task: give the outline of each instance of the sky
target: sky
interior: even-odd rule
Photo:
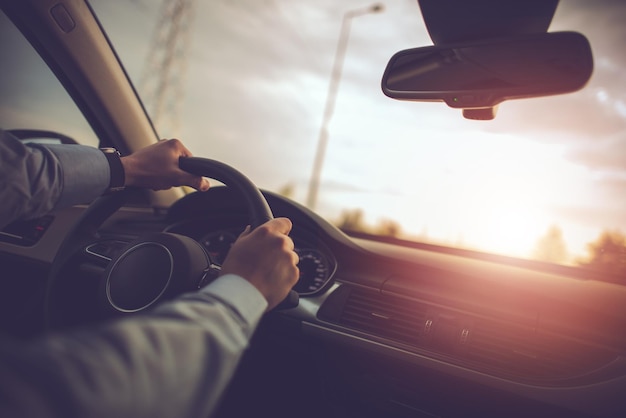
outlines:
[[[502,103],[494,121],[469,121],[443,103],[400,102],[383,96],[379,85],[388,59],[399,50],[432,44],[415,0],[385,0],[383,13],[361,15],[350,20],[351,28],[323,166],[317,212],[334,221],[346,210],[363,209],[367,223],[395,220],[408,237],[524,257],[531,256],[537,241],[554,225],[562,230],[571,261],[585,252],[585,245],[607,229],[626,232],[626,50],[626,1],[562,0],[549,31],[576,30],[588,37],[592,46],[595,66],[593,77],[584,89],[574,94]],[[344,13],[374,4],[364,0],[216,0],[194,2],[186,54],[178,59],[181,81],[179,129],[165,127],[158,133],[163,137],[180,137],[196,155],[222,160],[245,172],[259,187],[276,190],[291,186],[294,200],[305,203],[338,38]],[[155,54],[151,41],[159,16],[161,0],[91,0],[130,75],[137,85],[146,70],[150,56]]]

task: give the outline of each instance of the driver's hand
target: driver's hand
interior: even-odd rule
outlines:
[[[162,190],[177,186],[188,186],[201,191],[206,191],[209,187],[208,179],[185,172],[179,168],[179,158],[193,156],[178,138],[160,141],[121,158],[122,163],[124,167],[126,180],[124,185],[149,188],[155,190]]]
[[[236,274],[246,279],[258,289],[268,301],[268,311],[285,299],[287,295],[299,278],[299,270],[297,266],[299,259],[298,255],[294,252],[294,243],[288,235],[292,227],[291,221],[285,217],[271,220],[251,231],[249,227],[241,234],[230,250],[222,266],[221,274]]]

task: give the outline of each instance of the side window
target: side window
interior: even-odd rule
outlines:
[[[5,130],[14,129],[40,130],[53,131],[70,137],[82,144],[97,146],[99,141],[95,134],[72,99],[46,64],[4,13],[0,12],[0,72],[0,128]]]

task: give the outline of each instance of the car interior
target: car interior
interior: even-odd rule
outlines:
[[[177,288],[163,293],[167,298],[196,288],[208,257],[217,270],[246,224],[255,226],[272,217],[288,217],[294,225],[291,234],[299,259],[300,278],[288,300],[264,316],[215,417],[354,417],[626,417],[626,246],[621,248],[621,271],[597,270],[345,228],[303,202],[275,189],[259,188],[245,166],[235,167],[200,154],[180,161],[185,170],[217,180],[207,192],[192,192],[184,188],[156,191],[127,188],[87,204],[60,210],[37,219],[14,222],[0,232],[0,331],[16,338],[30,339],[48,331],[85,326],[119,315],[129,315],[150,305],[153,290],[123,286],[116,304],[101,295],[128,246],[157,239],[176,249]],[[555,32],[550,25],[560,1],[408,0],[430,37],[431,44],[387,51],[388,65],[379,69],[380,84],[374,86],[382,100],[413,108],[426,102],[445,111],[446,118],[485,124],[511,110],[507,105],[515,101],[540,101],[546,96],[565,97],[586,87],[603,63],[597,59],[593,44],[575,25]],[[7,77],[2,83],[1,127],[23,140],[114,147],[125,155],[161,139],[154,124],[97,11],[117,4],[96,7],[86,0],[1,0],[2,54],[25,66],[5,73],[26,80],[40,96],[53,95],[51,85],[76,109],[60,120],[50,112],[25,112],[26,95]],[[135,275],[158,275],[158,265],[144,258],[132,261]],[[46,78],[35,78],[34,60],[47,70]],[[202,255],[189,249],[188,238],[203,245]],[[49,106],[50,97],[33,96],[40,106]],[[247,152],[244,137],[237,150]],[[257,161],[258,166],[276,164],[270,161]],[[102,308],[105,298],[113,305]]]

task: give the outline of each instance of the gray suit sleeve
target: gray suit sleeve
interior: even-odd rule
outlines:
[[[98,329],[48,337],[40,341],[24,344],[14,342],[0,345],[0,417],[151,417],[209,417],[228,384],[267,304],[262,295],[248,282],[238,276],[229,275],[220,278],[200,292],[189,294],[161,306],[151,313],[110,323]]]
[[[35,218],[54,210],[80,203],[88,203],[103,193],[108,186],[110,176],[109,167],[105,157],[97,148],[78,145],[56,145],[24,144],[8,133],[0,129],[0,202],[0,228],[15,220]]]

